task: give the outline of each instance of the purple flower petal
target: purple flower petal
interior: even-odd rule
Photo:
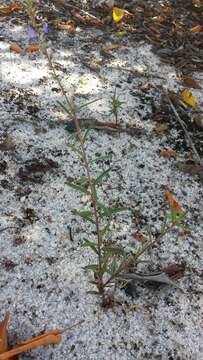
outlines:
[[[32,28],[30,28],[28,32],[28,36],[29,40],[34,40],[36,37],[36,31]]]
[[[48,25],[49,24],[45,23],[43,24],[43,28],[42,28],[44,33],[48,33],[49,27],[48,29]]]

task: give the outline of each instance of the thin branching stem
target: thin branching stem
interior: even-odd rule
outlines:
[[[174,224],[172,224],[166,228],[157,238],[149,243],[145,246],[134,256],[133,255],[129,257],[128,257],[127,261],[126,258],[120,265],[114,274],[103,284],[104,288],[113,280],[124,270],[127,268],[134,259],[135,257],[138,258],[147,250],[155,244],[159,242],[174,226]],[[135,267],[136,263],[136,261],[134,264]]]
[[[70,109],[70,115],[76,126],[77,136],[80,143],[82,161],[83,161],[87,176],[90,190],[91,201],[92,203],[95,221],[98,245],[98,257],[99,273],[99,277],[98,282],[99,280],[98,288],[101,295],[104,291],[103,278],[101,274],[102,272],[102,241],[100,233],[100,222],[96,200],[94,196],[94,190],[92,177],[88,157],[85,148],[81,130],[79,122],[76,114],[76,110],[73,106],[65,91],[63,86],[57,74],[50,55],[49,55],[46,46],[43,51],[48,61],[50,67],[53,73],[54,78],[58,84],[65,99]]]

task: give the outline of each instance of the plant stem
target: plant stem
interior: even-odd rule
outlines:
[[[124,270],[125,270],[128,265],[129,267],[130,262],[135,259],[133,255],[128,258],[128,259],[123,261],[120,265],[116,272],[103,284],[104,288],[114,279]],[[172,224],[165,229],[156,239],[149,243],[144,247],[136,254],[136,258],[139,258],[145,251],[151,247],[156,243],[158,243],[165,234],[171,230],[174,226],[174,224]],[[137,263],[133,264],[136,265],[136,264]]]
[[[80,143],[82,161],[83,161],[87,176],[90,190],[91,201],[92,203],[95,221],[96,231],[97,235],[98,251],[99,272],[98,281],[98,289],[101,295],[104,293],[103,275],[100,275],[102,271],[102,240],[100,234],[100,223],[96,201],[94,194],[93,184],[91,172],[88,158],[86,153],[82,135],[78,119],[76,114],[76,110],[69,99],[57,74],[51,58],[48,53],[46,46],[43,51],[48,61],[50,67],[53,73],[54,78],[58,84],[65,99],[70,109],[70,115],[75,124],[77,132],[77,136]]]

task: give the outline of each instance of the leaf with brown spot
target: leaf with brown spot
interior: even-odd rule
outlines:
[[[23,53],[24,50],[17,44],[13,43],[11,44],[10,45],[10,50],[15,52],[19,54]]]
[[[176,151],[172,150],[163,150],[160,152],[160,156],[167,158],[176,158],[177,154]]]
[[[196,89],[201,89],[201,87],[197,80],[195,80],[189,77],[183,77],[183,84],[188,87],[190,87]]]
[[[16,147],[16,146],[13,141],[13,139],[9,136],[8,136],[3,140],[4,141],[0,143],[0,151],[14,151]]]

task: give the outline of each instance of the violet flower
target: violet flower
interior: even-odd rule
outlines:
[[[48,24],[46,23],[44,23],[42,28],[44,33],[48,33],[49,27],[48,29]]]
[[[28,32],[28,39],[30,40],[34,40],[36,37],[36,31],[32,28],[30,28]]]

